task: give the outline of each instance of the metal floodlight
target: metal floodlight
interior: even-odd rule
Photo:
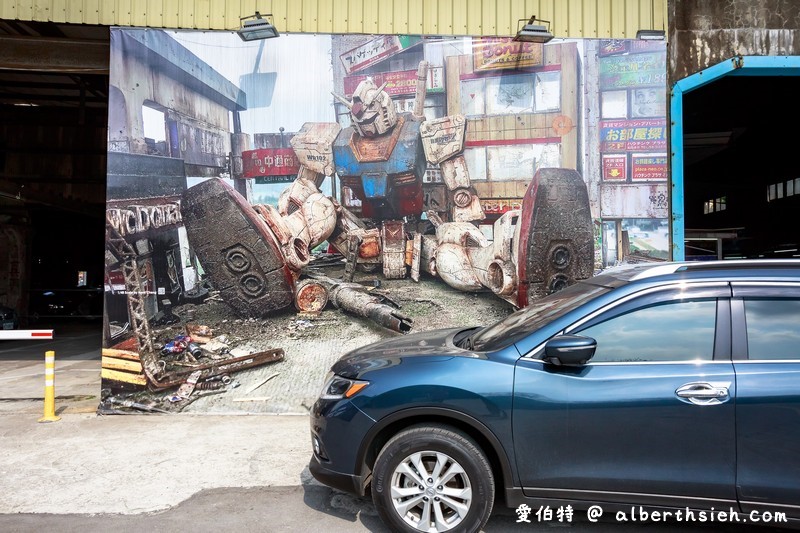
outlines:
[[[242,22],[242,26],[237,32],[240,38],[244,41],[250,41],[267,39],[279,37],[279,33],[276,28],[257,11],[254,15],[240,18],[240,22]],[[272,17],[272,14],[267,14],[266,17]]]
[[[636,34],[636,39],[643,40],[665,40],[665,32],[662,30],[638,30]]]
[[[523,42],[546,43],[555,38],[549,30],[550,21],[539,20],[534,14],[518,32],[512,41]],[[547,23],[547,27],[534,23],[539,22]],[[524,21],[527,19],[519,19],[519,23]]]

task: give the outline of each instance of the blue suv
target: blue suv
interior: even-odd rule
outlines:
[[[772,518],[771,526],[795,526],[800,515],[800,260],[760,260],[638,265],[616,268],[550,295],[490,326],[417,333],[372,344],[344,355],[334,366],[311,413],[312,453],[309,469],[316,479],[330,486],[363,495],[369,490],[382,520],[395,531],[479,531],[488,519],[496,499],[509,507],[571,506],[577,511],[600,503],[605,510],[632,508],[697,511],[729,510],[743,523]]]

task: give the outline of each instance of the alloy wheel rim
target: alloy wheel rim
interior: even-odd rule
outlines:
[[[394,470],[391,480],[391,496],[394,509],[405,522],[418,531],[433,532],[447,531],[459,525],[464,519],[469,511],[472,501],[472,488],[469,478],[461,465],[447,454],[433,451],[422,451],[408,455]]]

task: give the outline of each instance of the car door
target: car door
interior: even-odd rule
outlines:
[[[732,315],[734,327],[733,350],[737,387],[737,489],[743,512],[785,512],[789,517],[800,518],[800,283],[761,284],[755,283],[733,283]]]
[[[735,506],[735,448],[734,407],[735,381],[730,355],[730,291],[728,284],[676,285],[646,290],[600,310],[566,328],[564,332],[596,338],[596,355],[585,365],[577,367],[556,366],[538,360],[543,349],[519,360],[515,378],[513,428],[518,469],[525,494],[530,496],[684,506],[694,497],[699,507],[705,508],[715,501]]]

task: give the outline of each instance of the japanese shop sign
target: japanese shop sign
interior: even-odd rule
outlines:
[[[598,51],[599,57],[607,57],[605,56],[620,54],[628,52],[629,40],[615,39],[613,40],[602,40]]]
[[[616,155],[604,155],[602,160],[603,162],[603,180],[608,181],[624,181],[627,177],[627,155],[623,154]]]
[[[242,155],[243,165],[243,177],[248,178],[267,176],[284,176],[297,174],[299,171],[299,162],[294,152],[291,148],[265,148],[249,151],[244,151]]]
[[[539,66],[543,65],[543,45],[539,43],[533,43],[515,42],[510,38],[488,37],[490,38],[473,38],[473,65],[475,71],[503,69],[514,69]]]
[[[665,154],[632,154],[632,180],[666,180],[668,177],[668,171],[667,158]]]
[[[633,40],[629,39],[613,39],[611,40],[601,40],[598,52],[599,57],[606,57],[612,55],[616,55],[628,53],[649,52],[664,52],[666,48],[666,44],[662,41]]]
[[[648,151],[665,151],[667,147],[667,130],[666,119],[643,119],[639,120],[614,120],[600,121],[600,128],[601,152]]]
[[[603,58],[600,62],[599,69],[599,86],[605,90],[617,88],[623,88],[660,85],[666,84],[666,51],[662,52],[630,54]]]
[[[373,74],[371,76],[375,84],[379,86],[386,82],[386,87],[383,89],[391,96],[414,94],[416,90],[417,70],[407,70],[405,71],[399,71]],[[426,86],[429,93],[439,93],[444,91],[442,68],[429,68],[427,82]],[[365,75],[357,75],[344,77],[344,91],[346,96],[351,97],[357,86],[362,81],[369,77]]]
[[[230,150],[230,137],[229,133],[220,128],[212,128],[202,127],[194,123],[187,122],[174,121],[170,119],[168,122],[170,129],[174,128],[179,140],[176,149],[180,151],[180,155],[187,164],[214,167],[224,166],[225,158]],[[179,157],[175,154],[173,150],[173,157]]]
[[[345,70],[348,75],[354,72],[362,70],[400,52],[418,44],[422,43],[422,37],[402,35],[385,35],[379,36],[340,55],[341,60]]]

